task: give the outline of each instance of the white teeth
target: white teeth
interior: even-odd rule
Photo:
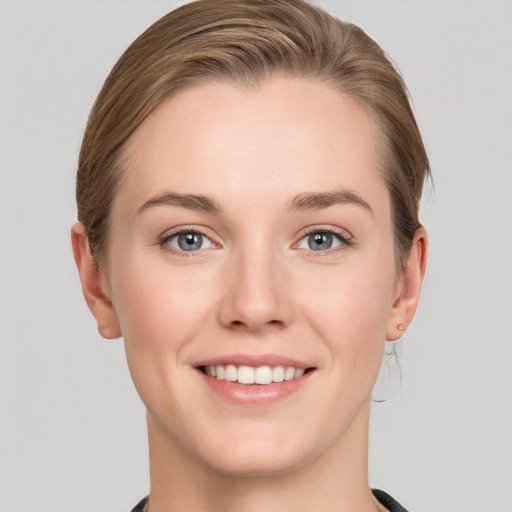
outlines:
[[[254,368],[246,366],[241,366],[239,367],[238,368],[238,382],[242,384],[253,384],[255,381],[255,373]]]
[[[268,384],[272,383],[272,369],[268,366],[263,366],[261,367],[257,367],[255,370],[255,383],[260,384]]]
[[[293,379],[295,376],[295,368],[291,367],[287,367],[285,371],[284,372],[284,380],[288,381]]]
[[[238,374],[236,366],[235,366],[231,364],[226,366],[225,373],[225,380],[233,382],[237,381]]]
[[[224,380],[232,382],[237,382],[241,384],[257,384],[262,385],[269,384],[273,382],[277,383],[302,377],[305,373],[305,369],[301,368],[277,366],[273,367],[267,366],[253,367],[242,365],[238,367],[232,364],[224,366],[222,365],[204,367],[204,371],[207,375],[215,378],[219,380]]]
[[[272,373],[272,381],[275,382],[282,382],[284,379],[284,369],[282,366],[278,366],[273,368]]]

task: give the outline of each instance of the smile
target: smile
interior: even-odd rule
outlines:
[[[238,405],[254,407],[266,406],[284,399],[304,389],[310,388],[317,370],[317,366],[310,366],[303,361],[277,354],[232,354],[196,362],[192,365],[203,382],[215,395]]]
[[[208,376],[221,381],[236,382],[240,384],[253,385],[253,384],[264,385],[297,379],[303,376],[309,370],[302,368],[298,368],[291,366],[278,365],[273,367],[267,365],[255,367],[240,365],[229,364],[227,365],[212,365],[200,367],[201,371]]]

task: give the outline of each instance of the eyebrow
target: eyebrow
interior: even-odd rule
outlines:
[[[343,190],[333,190],[335,191],[308,193],[302,193],[295,196],[290,203],[288,208],[294,211],[315,210],[327,208],[332,206],[348,204],[353,204],[361,207],[368,211],[373,215],[373,211],[369,204],[356,193],[351,191]]]
[[[166,193],[160,194],[148,200],[137,210],[137,215],[148,209],[155,206],[175,206],[198,211],[202,211],[207,213],[218,214],[222,213],[222,207],[216,200],[207,196],[200,194],[181,194],[168,192]]]
[[[307,192],[296,195],[291,201],[286,209],[293,211],[318,210],[338,205],[353,204],[360,206],[373,214],[373,211],[369,204],[354,192],[343,190],[335,190],[324,192]],[[201,194],[182,194],[167,192],[156,196],[148,200],[137,210],[137,215],[148,209],[155,206],[176,206],[188,209],[219,215],[222,213],[223,209],[219,202],[212,198]]]

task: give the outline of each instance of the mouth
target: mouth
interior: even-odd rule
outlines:
[[[304,389],[313,389],[311,383],[317,380],[313,378],[318,369],[301,360],[278,354],[248,354],[236,353],[195,362],[192,366],[205,384],[215,395],[235,404],[245,406],[264,406],[276,403],[293,395]]]
[[[254,367],[253,366],[229,364],[226,365],[221,364],[217,365],[211,365],[199,366],[198,369],[207,376],[220,381],[224,381],[247,385],[259,385],[264,386],[270,384],[296,380],[313,371],[314,367],[305,368],[283,365],[270,366],[266,365]]]

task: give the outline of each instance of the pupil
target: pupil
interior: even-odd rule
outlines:
[[[312,250],[322,250],[329,249],[332,244],[332,235],[325,233],[317,233],[310,236],[309,239],[309,245]]]
[[[193,250],[200,249],[202,244],[202,235],[197,233],[188,233],[179,236],[178,240],[178,244],[182,250],[189,251]]]

